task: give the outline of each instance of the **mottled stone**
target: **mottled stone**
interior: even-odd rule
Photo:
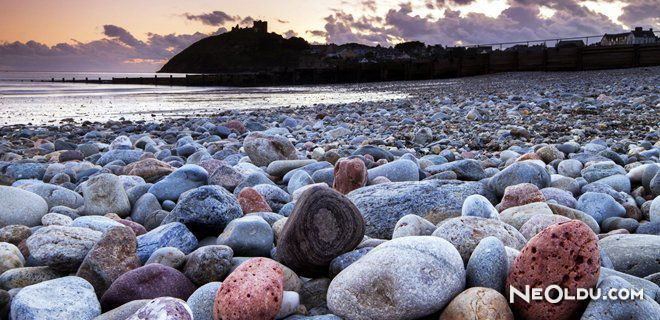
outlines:
[[[29,251],[31,260],[38,265],[46,265],[58,271],[69,272],[76,271],[84,259],[87,254],[92,248],[102,237],[102,233],[97,231],[85,228],[62,226],[48,226],[39,229],[25,241]]]
[[[526,242],[524,236],[513,227],[498,220],[478,217],[456,217],[444,221],[438,224],[437,228],[433,235],[447,240],[454,245],[461,255],[465,263],[467,263],[472,253],[482,239],[491,236],[495,237],[502,241],[505,245],[517,249],[522,248]]]
[[[573,194],[569,191],[564,190],[557,188],[552,187],[548,187],[541,190],[547,202],[553,201],[561,205],[566,206],[571,208],[575,208],[577,204],[577,200],[573,196]]]
[[[509,307],[507,299],[500,293],[493,289],[478,287],[474,287],[466,290],[461,293],[452,300],[443,311],[440,316],[439,320],[463,320],[467,319],[474,320],[514,320],[513,314]]]
[[[248,256],[252,257],[257,256],[269,256],[274,243],[274,235],[271,226],[262,218],[258,216],[245,216],[231,221],[217,240],[217,245],[224,245],[232,248],[237,256]]]
[[[540,189],[547,187],[550,183],[550,176],[544,168],[536,164],[526,161],[522,162],[517,162],[510,165],[490,179],[489,185],[495,190],[498,195],[503,195],[507,187],[524,183],[532,183]]]
[[[158,264],[150,264],[124,273],[115,280],[102,297],[101,304],[104,310],[112,309],[134,300],[147,299],[152,299],[160,297],[172,297],[185,300],[195,291],[196,287],[180,272],[172,268]]]
[[[277,262],[264,258],[253,258],[243,263],[227,277],[217,294],[214,305],[214,319],[273,319],[278,314],[283,297],[283,274]]]
[[[9,270],[1,274],[0,275],[0,288],[7,290],[18,288],[22,288],[46,281],[62,277],[63,274],[55,271],[48,267],[23,267]]]
[[[272,209],[263,196],[252,187],[246,187],[241,190],[238,195],[238,202],[244,214],[256,212],[272,212]]]
[[[221,282],[210,282],[200,287],[188,298],[187,303],[191,310],[193,315],[193,318],[199,320],[213,320],[213,307],[215,298],[222,284]]]
[[[122,169],[122,174],[126,175],[137,176],[142,177],[146,182],[150,182],[152,183],[158,181],[160,178],[168,175],[174,171],[174,168],[168,164],[159,160],[151,158],[147,158],[127,165]]]
[[[12,299],[10,316],[12,320],[57,319],[66,319],[91,320],[101,314],[101,307],[94,292],[93,287],[88,282],[81,278],[70,276],[46,281],[23,288]]]
[[[164,247],[160,248],[153,252],[145,264],[157,263],[177,269],[181,268],[185,264],[187,259],[186,255],[182,251],[177,248],[173,247]]]
[[[122,274],[136,268],[140,267],[141,263],[136,254],[137,241],[135,235],[130,228],[122,227],[116,227],[105,232],[101,238],[87,254],[75,275],[88,281],[94,288],[98,296],[102,296],[109,286]]]
[[[425,170],[431,174],[436,174],[442,172],[452,171],[452,172],[456,173],[457,178],[461,180],[478,181],[487,177],[485,172],[479,161],[471,159],[467,159],[463,160],[459,160],[455,161],[427,167]]]
[[[520,230],[521,227],[530,219],[535,216],[540,215],[553,215],[553,212],[545,202],[535,202],[524,205],[515,207],[508,208],[500,213],[500,220]]]
[[[0,228],[0,242],[5,242],[17,245],[27,238],[32,234],[32,230],[28,227],[23,225],[10,225]]]
[[[521,234],[528,240],[546,228],[557,223],[569,221],[572,219],[559,215],[552,215],[537,215],[533,216],[528,220],[524,223],[520,229]]]
[[[392,235],[392,239],[401,237],[410,236],[422,236],[431,235],[435,231],[436,227],[435,225],[421,217],[411,214],[403,217],[398,221],[395,227]]]
[[[600,261],[597,238],[587,225],[579,221],[570,221],[550,226],[534,237],[527,243],[515,261],[507,279],[507,294],[509,294],[510,286],[524,293],[526,285],[541,288],[546,288],[551,285],[557,285],[566,290],[574,297],[578,288],[594,288],[598,280]],[[563,300],[555,305],[545,300],[533,300],[528,303],[516,296],[511,308],[524,319],[572,319],[578,316],[588,302],[583,300]]]
[[[548,205],[551,209],[555,215],[559,215],[575,220],[579,220],[583,222],[589,226],[595,234],[600,233],[600,227],[596,220],[589,215],[581,211],[560,205],[552,203],[548,203]]]
[[[4,273],[5,271],[17,268],[23,267],[25,263],[25,259],[20,251],[15,245],[8,243],[0,242],[0,274]]]
[[[508,273],[508,262],[505,247],[501,240],[491,236],[481,240],[469,258],[466,269],[466,283],[467,287],[481,287],[490,288],[502,293],[504,292],[504,286]]]
[[[465,270],[459,253],[448,241],[439,238],[427,236],[410,236],[391,240],[375,248],[337,275],[330,284],[327,295],[327,304],[332,313],[346,319],[413,319],[432,314],[442,309],[452,299],[463,290],[465,283]]]
[[[137,237],[138,242],[137,253],[138,256],[142,262],[146,262],[147,260],[157,249],[165,247],[174,247],[185,253],[190,253],[198,244],[196,237],[183,224],[176,222],[172,223],[166,224],[154,229],[143,235]]]
[[[108,213],[115,213],[123,217],[127,216],[131,210],[131,204],[119,178],[112,174],[99,174],[88,179],[82,186],[82,191],[84,200],[84,204],[79,211],[81,215],[104,215]]]
[[[513,207],[525,205],[530,203],[541,202],[547,201],[543,194],[538,187],[530,183],[521,183],[523,184],[513,185],[505,188],[504,195],[501,202],[495,207],[500,211]]]
[[[252,132],[243,140],[243,145],[245,152],[253,163],[258,166],[268,166],[271,162],[279,160],[297,160],[297,151],[290,141],[284,137],[277,135],[270,135],[260,132]]]
[[[368,176],[367,169],[363,161],[358,158],[352,158],[354,159],[340,160],[335,164],[334,173],[333,188],[343,194],[347,194],[352,191],[365,186],[368,181]]]
[[[199,248],[188,255],[187,261],[183,269],[184,274],[194,283],[198,286],[200,286],[210,282],[222,280],[229,270],[232,258],[234,253],[230,247],[222,245],[211,245]]]
[[[208,179],[208,183],[211,185],[218,185],[226,189],[231,192],[238,186],[245,177],[244,175],[239,172],[231,166],[224,162],[214,169]]]
[[[140,308],[132,315],[125,320],[156,320],[154,319],[163,320],[193,320],[193,312],[184,300],[168,297],[160,297],[152,300]]]
[[[50,209],[56,206],[65,206],[73,209],[77,209],[83,205],[84,201],[83,197],[77,193],[73,191],[60,186],[43,183],[37,183],[26,187],[25,189],[42,197],[48,205],[49,210]]]
[[[364,234],[364,222],[357,208],[345,197],[332,189],[325,187],[314,187],[306,191],[297,202],[295,207],[286,224],[278,241],[278,257],[281,262],[295,271],[300,275],[309,277],[327,274],[327,267],[334,258],[355,248],[360,242]]]

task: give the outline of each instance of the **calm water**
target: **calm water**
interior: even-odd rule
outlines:
[[[363,101],[376,101],[405,98],[406,95],[390,88],[381,90],[363,90],[364,85],[341,85],[245,88],[213,87],[179,87],[144,85],[109,85],[70,83],[31,82],[28,80],[43,80],[67,78],[83,79],[87,76],[91,79],[119,77],[153,77],[155,74],[142,74],[34,72],[0,72],[0,125],[27,123],[40,124],[53,123],[65,118],[72,118],[76,120],[104,121],[123,118],[133,120],[155,120],[168,117],[191,115],[199,116],[212,114],[225,110],[295,106],[308,106],[316,104],[330,104]],[[159,76],[169,77],[169,74],[159,74]],[[174,78],[185,74],[173,74]]]

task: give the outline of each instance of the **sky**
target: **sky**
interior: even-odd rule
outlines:
[[[291,0],[285,1],[259,0],[112,0],[0,0],[0,71],[91,71],[152,72],[157,70],[171,57],[196,41],[208,36],[225,32],[234,25],[251,26],[253,20],[268,20],[270,31],[285,35],[302,37],[312,43],[358,43],[389,46],[402,42],[415,40],[448,46],[598,35],[625,31],[637,26],[660,29],[660,0],[418,0]]]

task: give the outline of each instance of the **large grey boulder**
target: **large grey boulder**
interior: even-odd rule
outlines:
[[[38,183],[27,186],[25,189],[42,197],[47,202],[49,210],[50,209],[56,206],[63,206],[74,209],[81,207],[84,203],[83,197],[79,194],[73,191],[57,185],[42,183]]]
[[[35,284],[21,289],[12,300],[10,316],[12,320],[31,320],[35,319],[44,320],[55,320],[66,319],[89,320],[93,319],[101,314],[101,307],[91,284],[85,280],[81,278],[73,276],[69,276]]]
[[[30,227],[41,225],[41,218],[48,213],[48,204],[43,198],[36,194],[14,187],[0,186],[0,227],[11,225],[24,225]]]
[[[83,215],[104,215],[108,213],[115,213],[123,217],[129,215],[131,210],[131,205],[128,197],[122,185],[120,178],[112,174],[105,173],[94,176],[90,178],[82,184],[82,191],[84,199],[84,206],[80,208],[79,212]]]

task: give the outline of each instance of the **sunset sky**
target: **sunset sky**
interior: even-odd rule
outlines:
[[[234,1],[212,0],[120,0],[106,1],[84,0],[28,0],[18,1],[0,0],[0,70],[78,71],[155,71],[169,58],[192,43],[206,36],[223,32],[237,24],[248,26],[253,19],[267,20],[271,31],[290,36],[300,36],[311,42],[324,43],[339,43],[356,42],[389,46],[406,40],[420,40],[429,44],[458,45],[593,35],[623,31],[635,26],[660,28],[660,0],[606,0],[590,1],[568,0],[543,1],[539,0],[434,0],[420,1],[382,0],[266,1],[248,0]]]

